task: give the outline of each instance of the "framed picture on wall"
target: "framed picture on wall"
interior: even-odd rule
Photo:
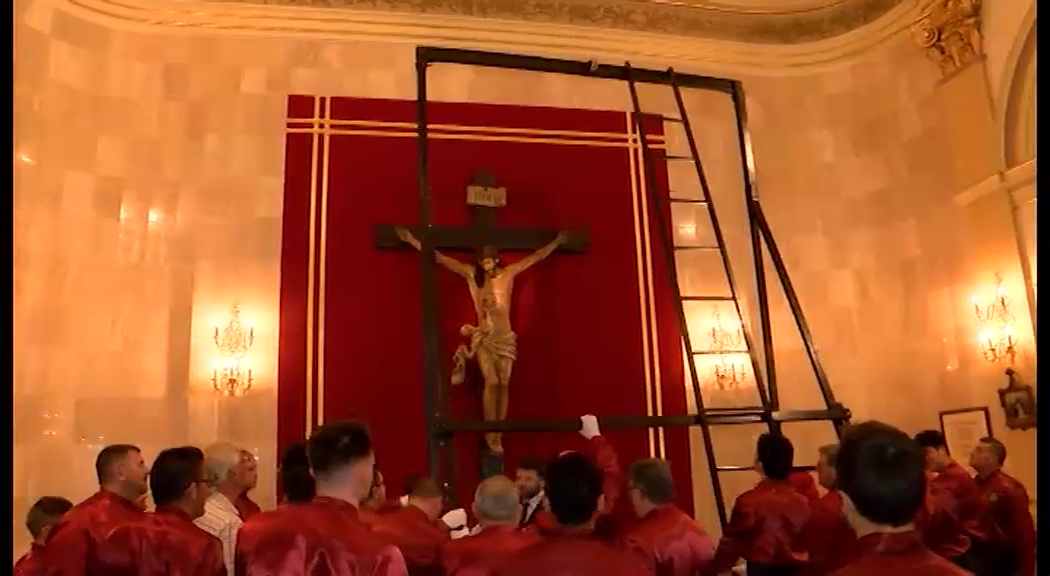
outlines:
[[[939,413],[941,428],[949,455],[955,459],[965,462],[968,457],[981,438],[992,436],[989,411],[988,407],[974,407],[943,411]]]

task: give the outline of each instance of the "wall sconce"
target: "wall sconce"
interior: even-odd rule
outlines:
[[[215,327],[214,332],[214,343],[224,359],[213,361],[213,369],[212,384],[215,391],[227,396],[233,396],[247,393],[251,388],[253,382],[252,371],[247,365],[245,358],[253,345],[254,337],[254,328],[250,327],[246,328],[241,324],[239,307],[235,305],[232,310],[230,320],[225,328]]]
[[[734,330],[727,330],[721,322],[720,314],[716,308],[712,313],[713,324],[709,331],[710,343],[709,353],[717,355],[717,359],[712,368],[712,375],[711,382],[713,387],[719,390],[736,389],[742,385],[747,376],[746,364],[732,361],[731,355],[747,354],[747,350],[741,327],[737,325]]]
[[[1011,301],[1002,285],[1003,278],[996,273],[994,297],[990,303],[984,305],[978,295],[971,296],[970,300],[976,318],[983,326],[978,335],[978,339],[984,358],[992,363],[1005,362],[1012,364],[1015,360],[1017,352],[1016,348],[1017,342],[1014,336],[1014,318],[1011,311]]]

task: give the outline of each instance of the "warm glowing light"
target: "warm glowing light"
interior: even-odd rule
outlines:
[[[24,163],[30,164],[34,164],[35,162],[31,157],[24,153],[19,153],[17,156],[18,160],[19,160]]]
[[[697,232],[697,228],[695,224],[683,224],[678,227],[680,234],[686,237],[693,238],[695,237]]]
[[[159,213],[153,210],[149,210],[147,213],[147,222],[151,224],[155,224],[160,221],[160,217]]]
[[[239,307],[234,306],[229,321],[225,327],[215,326],[213,336],[214,343],[224,359],[212,363],[212,384],[216,392],[229,396],[247,393],[251,389],[253,382],[252,370],[246,358],[254,342],[254,328],[244,326],[241,321]]]
[[[974,294],[975,295],[971,295],[969,299],[970,303],[976,306],[980,303],[980,299],[978,295]]]
[[[1003,278],[996,273],[995,280],[994,296],[989,304],[983,306],[978,295],[971,296],[970,301],[974,315],[980,324],[980,329],[977,336],[983,357],[990,362],[1002,362],[1013,363],[1017,353],[1017,341],[1015,337],[1014,319],[1011,308],[1011,300],[1002,284]]]

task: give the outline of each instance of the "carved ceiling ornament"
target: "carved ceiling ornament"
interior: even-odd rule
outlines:
[[[765,44],[797,44],[831,38],[861,27],[876,20],[900,4],[903,0],[839,0],[820,7],[797,11],[755,12],[742,7],[734,10],[734,5],[711,5],[653,0],[211,0],[218,3],[261,4],[261,5],[405,12],[576,25]]]
[[[936,0],[930,7],[925,16],[912,26],[912,35],[928,56],[939,68],[943,77],[948,77],[983,56],[982,38],[980,28],[980,12],[983,0]]]

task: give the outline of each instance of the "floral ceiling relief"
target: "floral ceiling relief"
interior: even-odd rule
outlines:
[[[877,19],[899,4],[903,0],[840,0],[825,6],[792,12],[755,11],[725,3],[715,7],[696,4],[663,2],[655,0],[323,0],[212,0],[223,3],[255,4],[300,7],[424,13],[493,19],[544,22],[637,31],[766,44],[794,44],[815,41],[833,37],[863,26]]]

